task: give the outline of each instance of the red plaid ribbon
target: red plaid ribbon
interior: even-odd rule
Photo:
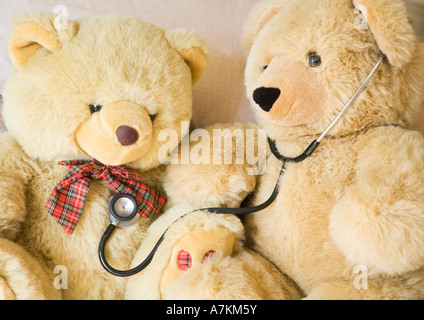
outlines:
[[[153,214],[157,213],[166,202],[164,198],[152,188],[141,182],[144,178],[136,171],[122,166],[106,166],[96,161],[65,161],[58,164],[67,167],[70,172],[65,176],[64,180],[57,185],[53,191],[46,205],[46,209],[68,234],[72,234],[80,218],[89,188],[91,180],[104,179],[114,191],[120,194],[130,194],[136,198],[138,205],[138,211],[140,215],[146,218]]]

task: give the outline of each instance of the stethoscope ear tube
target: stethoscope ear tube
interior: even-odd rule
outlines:
[[[312,155],[313,152],[317,149],[320,144],[321,143],[316,140],[314,140],[303,153],[299,156],[295,158],[287,158],[280,154],[276,145],[276,142],[272,139],[268,137],[268,141],[270,148],[271,151],[276,158],[285,163],[287,162],[290,163],[299,163],[305,160]]]
[[[144,261],[134,268],[129,270],[121,271],[123,270],[118,270],[114,268],[108,263],[105,255],[105,251],[106,245],[109,239],[112,235],[116,228],[116,224],[110,224],[104,233],[101,239],[98,252],[100,261],[104,268],[110,273],[115,276],[120,277],[129,277],[134,275],[144,270],[151,262],[153,258],[155,253],[161,244],[164,239],[164,234],[158,241],[154,248]]]

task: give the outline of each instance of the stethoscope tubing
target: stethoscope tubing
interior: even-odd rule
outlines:
[[[269,199],[262,204],[258,206],[247,208],[204,208],[191,211],[183,215],[171,224],[162,235],[149,255],[136,267],[132,269],[123,271],[124,270],[118,270],[112,267],[108,262],[106,258],[105,251],[106,245],[109,239],[117,227],[116,223],[110,224],[102,236],[99,246],[99,258],[101,263],[106,270],[113,275],[119,277],[130,277],[144,270],[151,262],[156,252],[165,238],[166,235],[170,228],[178,221],[192,213],[201,212],[207,212],[213,214],[222,214],[245,215],[261,211],[269,207],[275,200],[279,191],[279,183],[277,182],[273,192]],[[280,172],[278,179],[283,175],[285,168],[285,163]]]
[[[151,252],[143,262],[136,267],[132,269],[128,270],[118,270],[112,267],[108,262],[106,258],[105,251],[106,245],[109,239],[112,235],[116,228],[116,224],[110,224],[104,233],[101,239],[99,246],[99,258],[101,263],[106,270],[111,274],[118,277],[129,277],[134,275],[144,270],[151,262],[157,250],[161,244],[164,239],[165,234],[163,234]]]

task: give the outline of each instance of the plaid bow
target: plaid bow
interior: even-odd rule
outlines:
[[[166,202],[164,198],[152,188],[141,182],[144,178],[139,175],[137,171],[121,166],[106,166],[96,161],[63,161],[58,164],[68,167],[69,173],[65,177],[54,189],[46,205],[46,209],[68,234],[72,234],[81,215],[89,188],[91,179],[104,179],[115,192],[122,194],[130,194],[136,198],[138,205],[138,213],[142,216],[146,218],[153,214],[157,213]]]

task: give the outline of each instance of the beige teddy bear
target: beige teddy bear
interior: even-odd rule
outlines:
[[[0,296],[4,298],[29,299],[123,299],[127,279],[109,274],[99,262],[98,247],[102,234],[111,222],[109,216],[109,203],[115,193],[131,194],[135,200],[138,222],[124,231],[117,231],[107,244],[106,255],[108,263],[118,270],[128,269],[135,253],[145,237],[147,229],[163,210],[166,196],[162,188],[164,156],[158,152],[165,143],[177,145],[184,134],[181,130],[181,121],[190,121],[192,112],[192,84],[200,78],[207,64],[207,50],[205,42],[194,32],[186,30],[166,31],[137,19],[110,16],[58,23],[53,14],[40,13],[21,17],[14,22],[10,44],[10,56],[16,68],[4,91],[4,121],[9,132],[0,136],[0,213]],[[175,131],[179,139],[170,142],[159,141],[158,136],[164,128]]]
[[[135,256],[131,267],[135,267],[153,255],[151,262],[143,271],[129,278],[127,284],[125,299],[130,300],[156,300],[160,299],[177,300],[282,300],[297,299],[302,297],[298,287],[272,264],[260,255],[245,247],[245,230],[240,220],[234,215],[213,214],[203,211],[191,212],[194,208],[186,205],[178,205],[169,210],[152,224],[147,233],[146,237]],[[161,234],[165,234],[163,242],[158,240]],[[160,244],[156,252],[151,249]]]
[[[419,133],[410,130],[420,108],[424,71],[420,60],[419,47],[403,3],[399,0],[272,0],[258,3],[249,17],[243,42],[249,52],[246,70],[247,93],[261,125],[266,128],[273,154],[269,154],[265,173],[258,176],[252,188],[251,206],[263,203],[270,197],[278,180],[279,192],[270,207],[244,218],[250,247],[266,257],[298,284],[307,299],[424,299],[424,139]],[[220,190],[228,190],[234,166],[218,166],[223,173],[227,170],[227,179],[221,180],[210,173],[216,165],[205,165],[195,168],[175,165],[168,168],[174,178],[166,187],[172,189],[174,179],[184,179],[189,186],[173,196],[183,202],[191,203],[190,199],[205,199]],[[308,152],[299,157],[309,147]]]

